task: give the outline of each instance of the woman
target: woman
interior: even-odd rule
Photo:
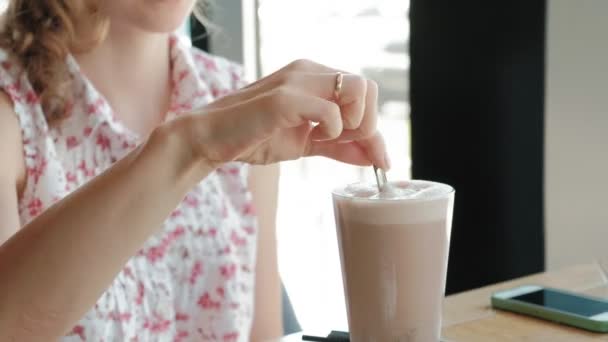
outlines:
[[[237,65],[191,48],[171,34],[194,8],[194,0],[11,0],[2,28],[0,59],[0,153],[3,165],[0,174],[0,341],[49,341],[61,338],[66,341],[176,341],[213,340],[234,341],[261,340],[280,335],[280,301],[274,230],[277,177],[276,167],[261,166],[317,154],[355,165],[389,167],[381,137],[376,131],[376,85],[368,80],[307,61],[297,61],[245,88]],[[248,165],[260,165],[248,172]]]

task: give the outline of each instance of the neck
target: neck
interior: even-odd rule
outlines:
[[[151,33],[142,31],[136,28],[112,25],[104,41],[92,50],[84,54],[80,54],[75,56],[84,72],[89,76],[104,76],[97,79],[108,78],[114,80],[112,85],[130,83],[134,75],[138,79],[143,78],[167,78],[169,69],[169,57],[168,33]]]
[[[137,115],[150,115],[157,117],[164,114],[169,104],[170,96],[170,53],[168,37],[168,33],[148,33],[132,27],[121,27],[113,24],[104,41],[92,50],[83,54],[78,54],[74,56],[83,72],[100,92],[106,97],[118,115],[129,121],[128,116]],[[149,99],[144,102],[140,99]]]

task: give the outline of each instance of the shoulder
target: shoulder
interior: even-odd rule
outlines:
[[[4,165],[1,169],[0,175],[0,179],[10,182],[20,189],[24,183],[26,171],[23,154],[23,150],[20,123],[13,107],[13,102],[9,96],[5,92],[0,90],[0,162]]]
[[[208,53],[195,47],[190,47],[189,51],[193,60],[194,66],[200,77],[212,83],[215,83],[222,88],[227,88],[227,90],[236,90],[245,86],[247,83],[244,74],[243,66],[226,58]]]

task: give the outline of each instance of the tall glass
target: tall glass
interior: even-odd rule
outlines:
[[[442,302],[444,295],[454,198],[454,189],[446,184],[415,180],[390,183],[390,188],[398,190],[384,196],[374,193],[372,185],[360,184],[341,187],[333,192],[333,198],[348,316],[350,340],[356,342],[379,342],[396,341],[419,342],[439,341],[441,332]]]

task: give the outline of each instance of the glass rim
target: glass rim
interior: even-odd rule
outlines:
[[[334,199],[338,198],[352,201],[371,202],[429,202],[439,200],[446,199],[454,195],[456,191],[454,187],[448,184],[440,182],[421,179],[412,179],[408,180],[397,180],[400,181],[419,181],[447,186],[450,189],[446,192],[436,196],[428,198],[374,198],[358,197],[345,195],[338,192],[342,190],[348,185],[365,183],[372,183],[360,181],[346,184],[345,186],[334,188],[331,192]]]

